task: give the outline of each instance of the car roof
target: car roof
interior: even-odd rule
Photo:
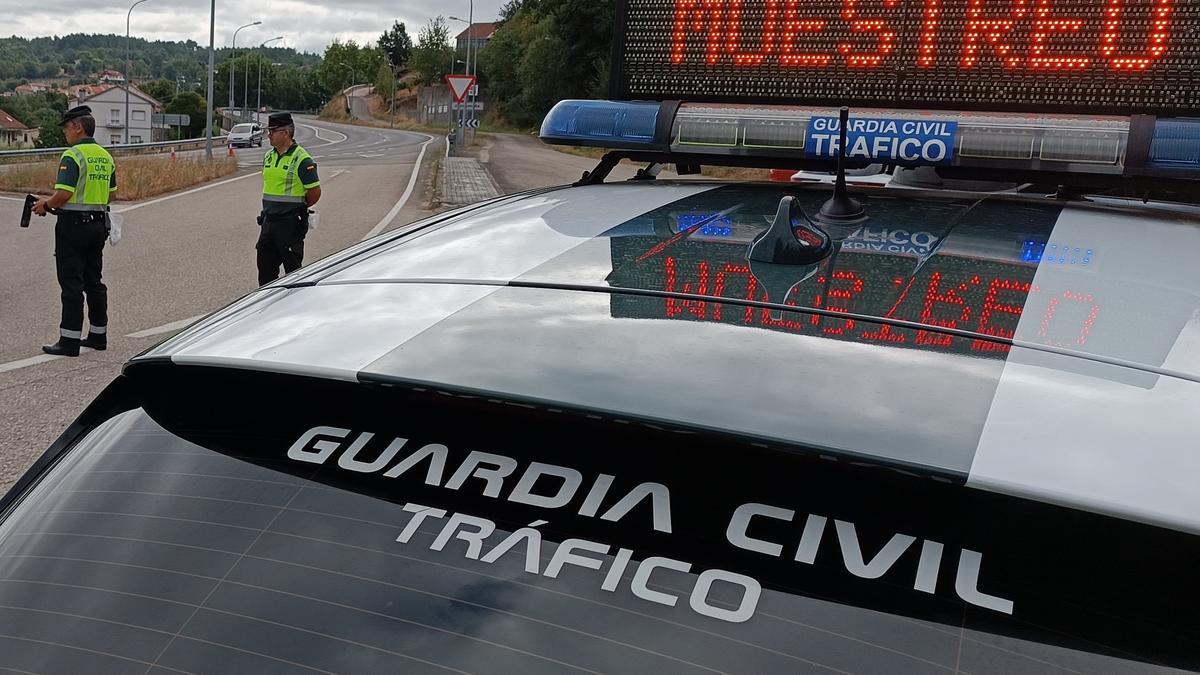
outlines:
[[[828,195],[828,188],[679,181],[611,184],[535,191],[463,209],[361,244],[254,293],[134,360],[294,373],[352,381],[407,384],[612,414],[817,451],[835,458],[881,463],[967,485],[1190,531],[1200,531],[1200,499],[1189,483],[1200,467],[1192,418],[1200,400],[1200,272],[1188,253],[1200,250],[1200,214],[1193,208],[1116,201],[1068,202],[1030,196],[882,190],[861,194],[870,218],[852,232],[829,267],[798,272],[788,266],[750,269],[745,245],[770,219],[782,194],[791,194],[812,214]]]

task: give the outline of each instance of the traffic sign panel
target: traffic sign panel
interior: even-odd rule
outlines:
[[[190,125],[190,116],[186,114],[152,114],[152,123],[155,124],[175,126],[186,126]]]
[[[465,126],[472,128],[479,128],[480,124],[480,120],[477,118],[473,118],[465,121]]]
[[[453,104],[453,110],[463,110],[463,109],[475,111],[482,111],[484,108],[484,101],[468,101],[470,102],[456,103]]]
[[[455,101],[461,103],[465,98],[470,88],[475,82],[475,77],[472,75],[445,75],[445,80],[450,88]]]

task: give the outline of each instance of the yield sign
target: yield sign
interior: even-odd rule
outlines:
[[[472,75],[445,75],[445,80],[450,88],[454,97],[455,102],[462,103],[464,100],[470,88],[475,82],[476,78]]]

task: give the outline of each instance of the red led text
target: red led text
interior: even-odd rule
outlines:
[[[817,69],[835,65],[856,69],[882,68],[898,57],[914,60],[918,68],[951,67],[968,70],[989,66],[1034,71],[1078,71],[1092,67],[1128,72],[1146,70],[1167,54],[1171,37],[1173,0],[834,0],[834,4],[781,0],[675,0],[671,37],[670,61],[674,64],[694,63]]]

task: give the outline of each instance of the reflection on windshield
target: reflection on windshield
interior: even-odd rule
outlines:
[[[613,296],[613,314],[622,317],[663,318],[732,323],[859,341],[929,349],[968,351],[982,355],[1006,353],[1029,294],[1038,292],[1031,282],[1062,207],[1055,205],[1023,205],[1010,202],[978,203],[969,199],[874,197],[868,203],[868,220],[849,234],[835,254],[822,262],[816,273],[794,285],[785,298],[772,297],[762,282],[753,275],[745,257],[748,244],[770,224],[782,191],[731,186],[672,204],[637,219],[636,226],[648,233],[616,237],[632,223],[610,231],[613,271],[607,280],[612,286],[824,310],[825,314],[785,315],[759,306],[718,303],[703,299],[665,298],[650,315],[645,315],[648,304],[620,294]],[[829,316],[828,312],[856,314],[978,333],[979,340],[952,340],[946,332],[875,324],[863,325],[858,319]],[[815,213],[827,194],[799,190],[796,197],[807,213]],[[1076,318],[1067,310],[1046,328],[1055,332]],[[712,219],[726,204],[742,202],[745,207],[735,212]],[[1076,331],[1078,322],[1060,330]],[[685,234],[698,223],[704,223],[689,235]]]

